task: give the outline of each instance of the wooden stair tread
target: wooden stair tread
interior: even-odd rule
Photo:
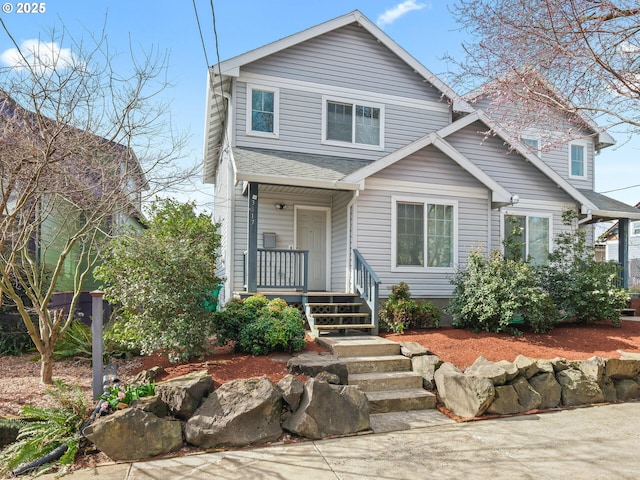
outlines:
[[[339,324],[319,325],[317,324],[313,327],[319,330],[330,330],[353,329],[372,329],[376,327],[372,324]]]
[[[361,302],[309,302],[305,305],[311,307],[321,307],[346,306],[361,306],[365,305]]]
[[[360,312],[355,312],[333,313],[313,313],[309,314],[314,317],[323,318],[329,318],[352,317],[368,317],[370,313]]]

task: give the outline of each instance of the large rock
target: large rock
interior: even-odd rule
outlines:
[[[524,377],[518,377],[511,383],[518,396],[518,402],[522,407],[524,412],[525,411],[536,409],[541,405],[542,401],[541,395],[534,389]]]
[[[169,421],[161,419],[150,413],[134,408],[127,408],[98,419],[84,430],[84,435],[101,451],[114,461],[137,460],[175,451],[183,446],[182,429],[179,421]]]
[[[340,383],[344,385],[348,384],[348,372],[347,365],[335,355],[323,355],[315,353],[304,353],[291,358],[287,364],[287,368],[290,373],[305,375],[309,377],[314,377],[323,371],[325,371],[336,374],[340,379]]]
[[[401,354],[407,357],[412,358],[416,356],[430,355],[431,351],[417,342],[399,342],[401,349]]]
[[[577,369],[567,369],[557,373],[556,378],[562,389],[561,397],[563,405],[570,406],[596,403],[600,403],[604,402],[604,395],[600,387],[597,382],[585,376],[583,372]]]
[[[330,436],[351,434],[370,429],[369,406],[367,398],[356,385],[334,386],[312,378],[307,381],[300,406],[296,412],[284,422],[283,428],[298,435],[312,439],[318,439]]]
[[[224,384],[210,395],[186,423],[185,434],[187,442],[202,448],[227,447],[241,446],[276,440],[281,436],[280,417],[282,409],[282,396],[275,384],[266,377],[230,381]]]
[[[532,358],[522,355],[518,355],[514,361],[514,365],[519,369],[519,374],[527,379],[531,378],[539,371],[539,367],[536,360]]]
[[[419,356],[414,356],[411,358],[412,370],[422,376],[423,380],[423,387],[428,390],[433,391],[435,388],[435,383],[434,378],[435,372],[442,363],[441,359],[435,355],[423,355]]]
[[[614,381],[617,399],[621,401],[632,399],[640,397],[640,385],[636,381],[629,379],[619,379]]]
[[[8,425],[0,425],[0,449],[16,441],[18,434],[19,430],[19,426],[16,424],[11,425],[7,424]]]
[[[299,406],[304,389],[304,384],[298,379],[294,375],[288,374],[279,381],[277,385],[282,395],[283,400],[289,405],[292,411],[295,411]]]
[[[160,418],[163,418],[167,416],[169,412],[168,406],[163,402],[157,394],[150,397],[143,397],[131,403],[131,407],[135,408],[151,413]]]
[[[617,395],[615,387],[612,380],[606,374],[606,366],[607,360],[601,357],[595,356],[587,360],[571,362],[572,365],[579,370],[589,379],[595,381],[603,392],[604,401],[609,402],[615,402],[617,399]]]
[[[507,382],[512,380],[516,378],[519,374],[519,368],[512,363],[506,360],[501,360],[495,363],[504,369],[506,374],[506,378]]]
[[[640,360],[636,359],[617,359],[611,358],[607,360],[605,372],[608,377],[614,379],[633,379],[640,375]]]
[[[529,381],[529,383],[534,390],[540,394],[541,398],[541,402],[538,408],[544,409],[557,407],[561,401],[561,396],[562,388],[556,379],[555,374],[546,372],[533,376]]]
[[[206,370],[203,370],[162,382],[156,384],[156,393],[160,398],[168,407],[171,414],[180,419],[188,419],[196,410],[201,405],[203,398],[210,394],[214,388],[213,381]]]
[[[476,359],[472,365],[467,368],[464,372],[466,375],[470,375],[487,378],[496,386],[505,384],[507,377],[507,372],[502,366],[488,360],[485,357],[481,356]]]
[[[463,374],[455,365],[445,362],[436,372],[434,376],[439,395],[447,408],[456,415],[465,418],[471,418],[482,415],[492,402],[495,395],[495,388],[491,380],[486,378]]]
[[[504,415],[520,413],[524,411],[518,400],[518,395],[512,385],[503,385],[495,387],[495,395],[493,400],[487,409],[485,413]]]

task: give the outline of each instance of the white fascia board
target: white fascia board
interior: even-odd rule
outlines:
[[[602,217],[621,218],[625,218],[634,221],[640,220],[640,212],[636,213],[625,211],[624,212],[612,211],[595,209],[590,211],[591,215],[595,217]]]
[[[242,173],[238,173],[236,177],[236,182],[242,181],[247,182],[252,182],[264,184],[281,185],[285,186],[314,188],[334,190],[343,190],[354,191],[360,189],[360,184],[341,181],[320,180],[304,178],[298,178],[283,176]]]

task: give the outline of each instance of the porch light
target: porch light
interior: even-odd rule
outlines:
[[[276,209],[281,210],[282,210],[286,209],[287,205],[283,203],[276,203],[275,206]]]

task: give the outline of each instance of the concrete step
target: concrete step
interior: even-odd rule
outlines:
[[[356,385],[364,392],[399,390],[422,389],[423,380],[421,375],[411,371],[393,371],[391,372],[379,372],[371,373],[349,374],[348,379],[349,385]]]
[[[319,331],[322,330],[329,331],[352,330],[370,330],[376,327],[371,324],[361,324],[357,323],[351,324],[346,323],[344,324],[331,324],[327,325],[319,324],[315,324],[314,328]]]
[[[350,375],[355,374],[390,372],[402,372],[411,370],[411,359],[402,355],[387,355],[383,356],[344,357],[339,359],[347,365],[347,370]]]
[[[413,389],[409,390],[380,391],[372,392],[364,392],[369,401],[370,409],[370,414],[404,411],[434,409],[436,406],[436,395],[423,389]]]
[[[330,350],[332,354],[341,357],[381,356],[388,355],[400,355],[400,346],[398,343],[375,336],[349,336],[345,337],[321,337],[316,340]]]

